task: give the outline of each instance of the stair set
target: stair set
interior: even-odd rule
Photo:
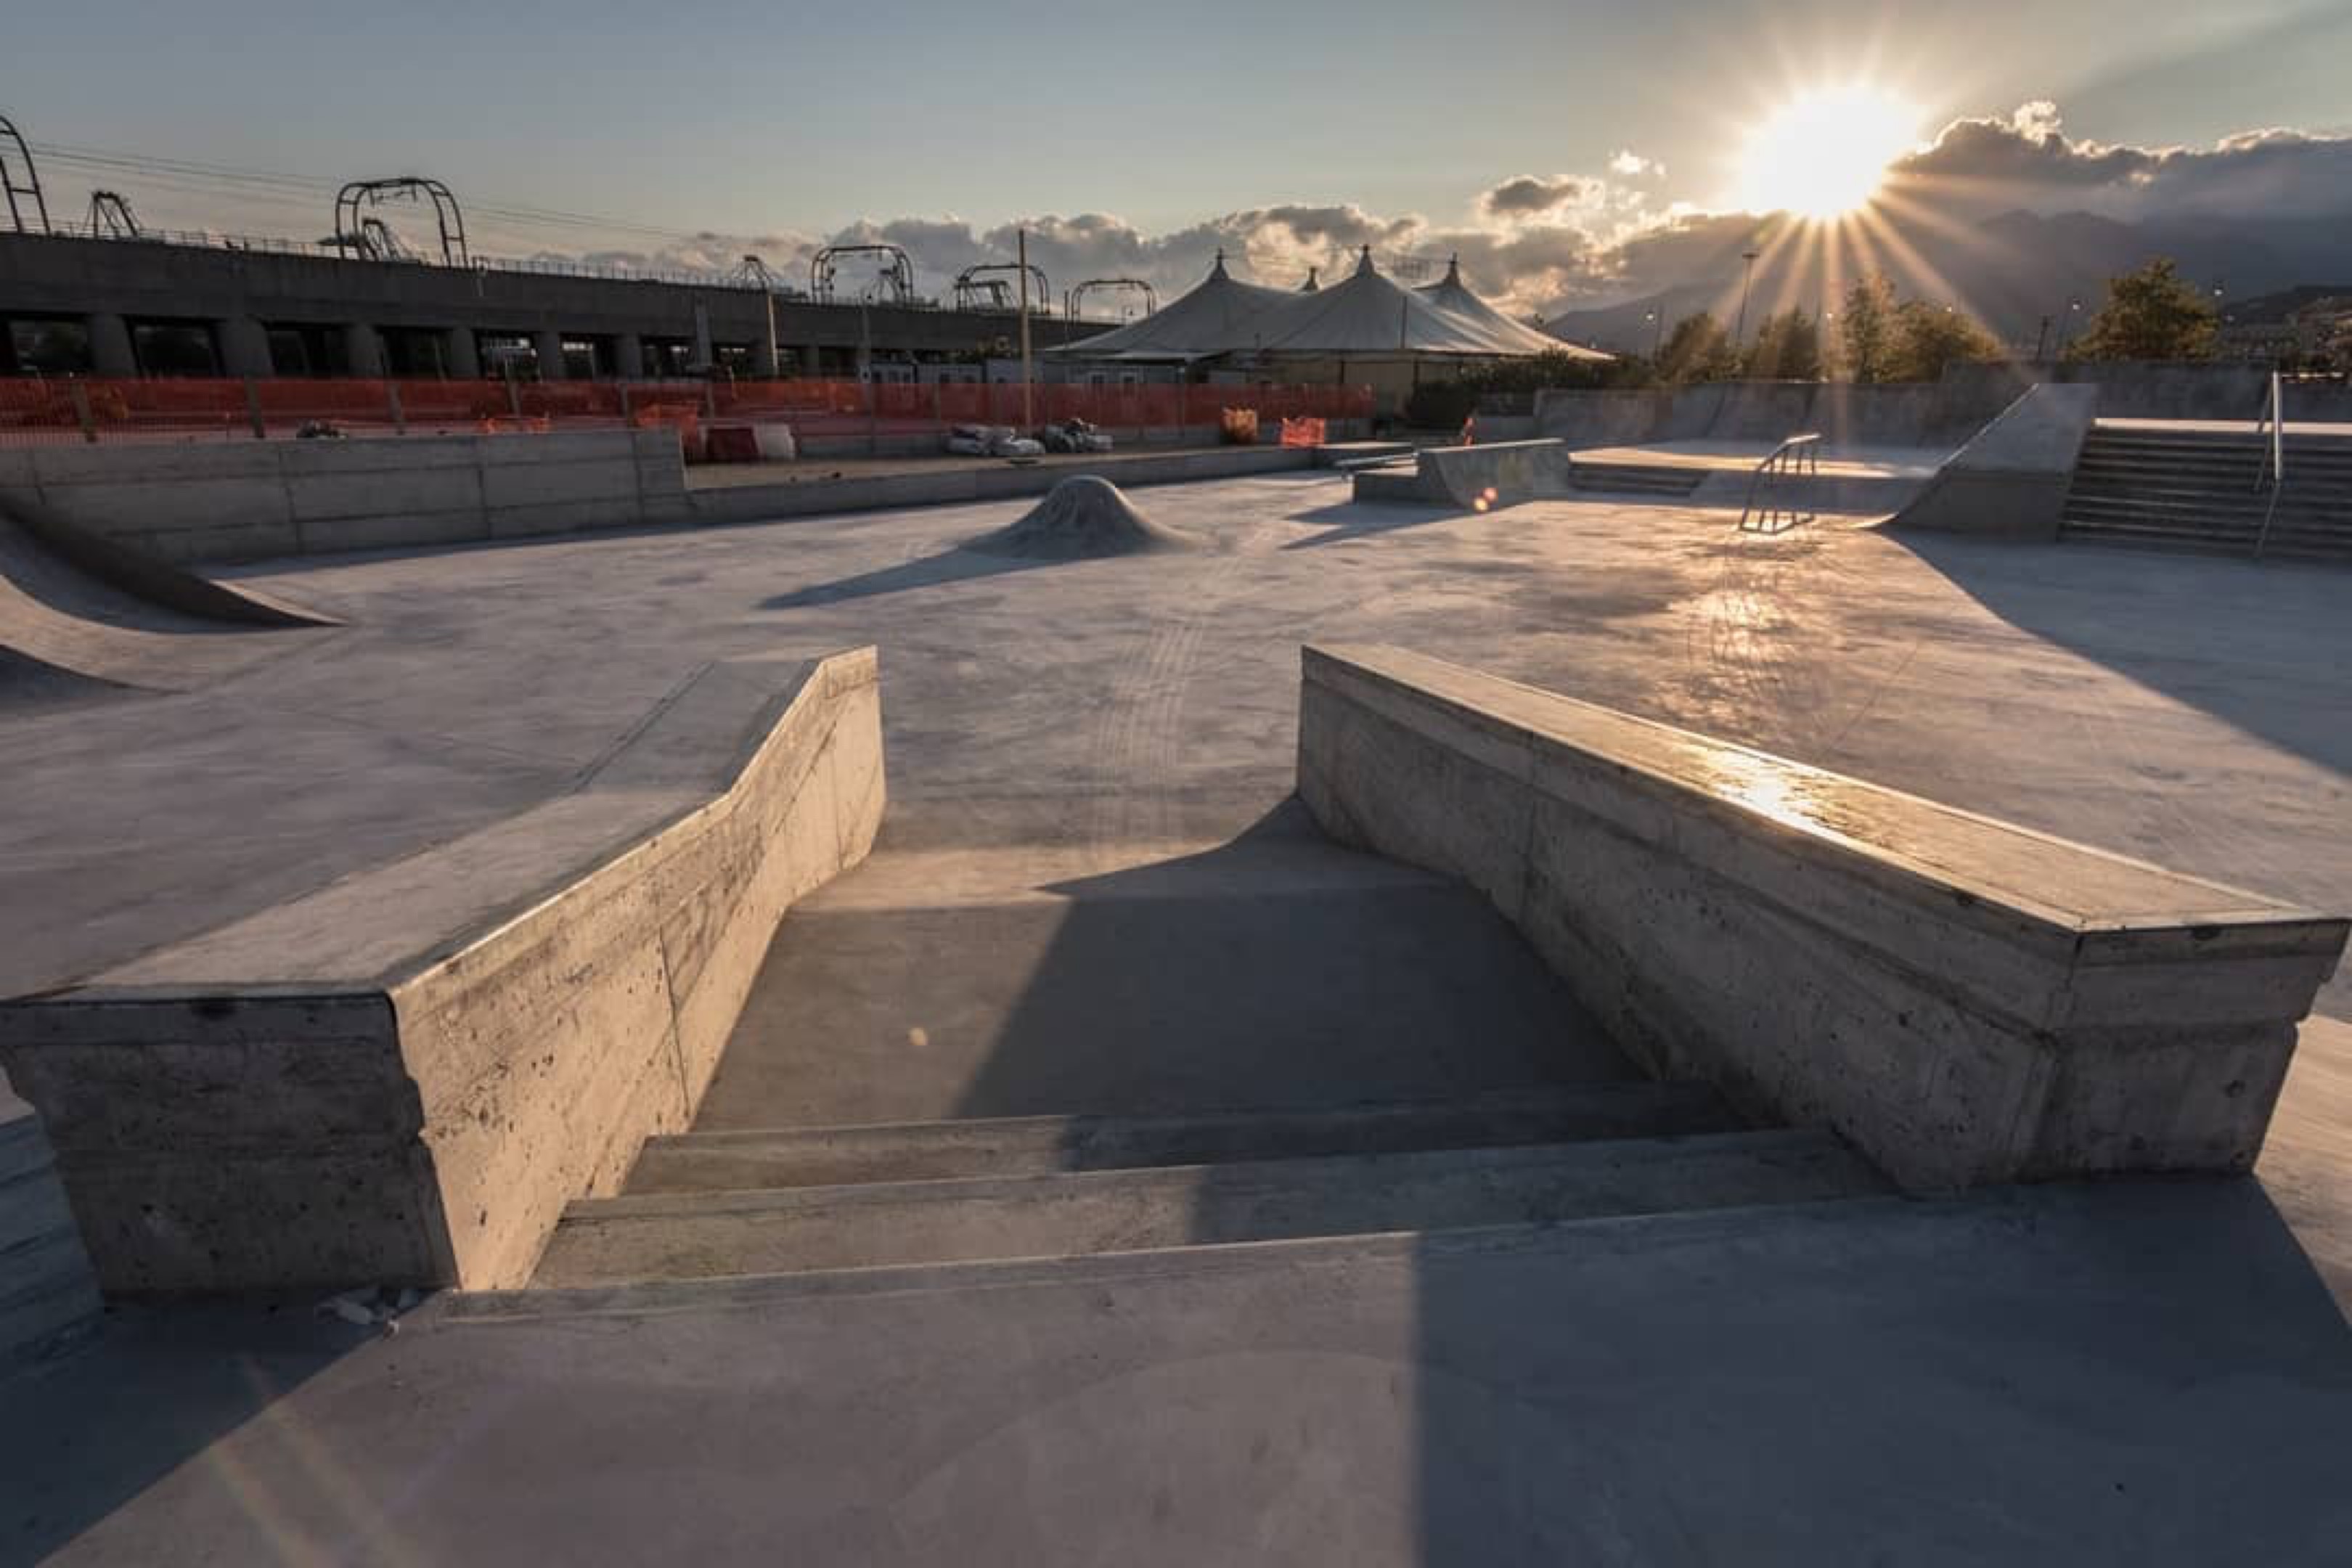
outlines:
[[[1692,495],[1711,472],[1704,467],[1574,458],[1570,465],[1570,487],[1580,492],[1681,497]]]
[[[2084,440],[2066,502],[2061,538],[2070,541],[2243,556],[2254,555],[2259,539],[2264,558],[2352,562],[2352,438],[2288,435],[2284,439],[2284,484],[2278,490],[2274,513],[2262,443],[2241,432],[2102,426],[2095,426]]]
[[[981,1283],[992,1266],[1243,1244],[1538,1225],[1879,1195],[1890,1188],[1870,1165],[1824,1131],[1745,1129],[1709,1088],[1679,1083],[1632,1083],[1481,1094],[1448,1101],[1135,1118],[1047,1117],[956,1120],[898,1125],[691,1132],[651,1141],[621,1195],[572,1204],[541,1261],[533,1289],[603,1289],[638,1283],[968,1266]]]

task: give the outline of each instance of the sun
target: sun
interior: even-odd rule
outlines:
[[[1752,212],[1783,211],[1813,220],[1833,219],[1869,205],[1880,189],[1889,165],[1916,144],[1917,110],[1891,94],[1867,84],[1851,84],[1809,91],[1780,107],[1748,132],[1739,159],[1738,198]]]

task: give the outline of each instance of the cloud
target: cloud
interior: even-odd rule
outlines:
[[[2113,218],[2333,216],[2352,211],[2352,137],[2330,137],[2282,129],[2259,130],[2221,139],[2209,147],[2114,145],[2068,136],[2057,106],[2045,100],[2024,103],[2008,116],[1959,119],[1947,125],[1932,144],[1897,162],[1891,174],[1891,187],[1900,195],[1957,216],[2017,208],[2036,212],[2084,211]]]
[[[1150,232],[1112,213],[1087,211],[981,226],[953,216],[863,219],[825,236],[781,232],[749,237],[710,233],[643,250],[612,249],[583,258],[621,265],[728,271],[751,251],[788,282],[804,281],[811,255],[822,243],[896,243],[910,253],[923,293],[943,296],[955,273],[974,263],[1009,261],[1021,228],[1055,295],[1086,279],[1136,278],[1154,285],[1163,300],[1198,282],[1221,250],[1236,275],[1292,288],[1318,268],[1327,280],[1344,275],[1368,245],[1384,266],[1457,256],[1470,286],[1515,314],[1549,313],[1673,290],[1737,287],[1743,250],[1770,247],[1788,219],[1655,203],[1651,194],[1665,171],[1635,151],[1619,151],[1601,175],[1517,174],[1473,189],[1460,221],[1383,212],[1349,201],[1280,203],[1235,208],[1174,229]],[[2020,210],[2047,216],[2083,212],[2128,222],[2156,217],[2245,218],[2352,214],[2352,139],[2284,129],[2257,130],[2198,147],[2107,144],[2070,134],[2055,104],[2036,100],[2002,114],[1958,119],[1892,169],[1888,213],[1916,247],[1943,246],[1935,232]],[[869,270],[847,263],[843,286],[860,287]],[[1933,224],[1902,219],[1904,212],[1934,216]]]
[[[1558,175],[1548,178],[1533,175],[1517,175],[1484,191],[1479,203],[1482,211],[1495,217],[1515,217],[1543,214],[1584,198],[1589,193],[1588,182],[1570,175]]]

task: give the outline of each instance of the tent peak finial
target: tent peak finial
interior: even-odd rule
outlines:
[[[1319,290],[1319,266],[1311,266],[1307,279],[1301,287],[1301,292],[1314,292]]]
[[[1376,272],[1370,246],[1367,244],[1361,247],[1360,260],[1357,271],[1358,276],[1372,275]]]

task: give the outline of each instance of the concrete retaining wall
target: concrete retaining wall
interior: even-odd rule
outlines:
[[[54,518],[91,538],[176,564],[238,562],[354,550],[420,548],[656,524],[736,521],[1041,495],[1072,472],[1097,472],[1123,486],[1183,482],[1312,467],[1312,450],[1272,446],[1111,453],[1090,466],[985,467],[770,485],[721,485],[688,491],[677,438],[668,431],[614,431],[549,435],[0,449],[0,504]],[[922,437],[922,451],[936,454],[937,438]]]
[[[0,452],[0,500],[26,499],[90,532],[173,563],[236,562],[341,551],[477,542],[677,520],[686,514],[682,458],[674,433],[654,429],[518,436],[36,447]]]
[[[1565,440],[1575,449],[1683,440],[1777,442],[1801,431],[1819,431],[1835,447],[1958,447],[2035,384],[2095,385],[2103,417],[2252,420],[2261,413],[2269,385],[2267,366],[2234,363],[2074,363],[1998,362],[1954,364],[1935,383],[1859,385],[1832,383],[1724,383],[1633,391],[1549,390],[1537,395],[1534,434]],[[2294,381],[2286,388],[2288,418],[2313,421],[2352,421],[2352,387]]]
[[[2084,441],[2100,408],[2103,389],[2094,384],[2033,386],[1940,468],[1927,488],[1891,521],[1897,527],[2049,540],[2058,537],[2074,470]]]
[[[1565,441],[1574,449],[1701,440],[1776,443],[1798,432],[1819,431],[1835,447],[1958,447],[2022,391],[2023,382],[1981,382],[1880,385],[1800,383],[1719,383],[1670,389],[1601,391],[1550,390],[1538,394],[1534,422],[1538,434]]]
[[[870,648],[805,665],[745,659],[709,666],[672,694],[637,734],[576,791],[480,833],[371,872],[104,974],[84,988],[0,1006],[0,1064],[45,1118],[83,1236],[108,1290],[202,1290],[393,1282],[500,1288],[523,1283],[566,1202],[616,1190],[646,1135],[683,1130],[693,1115],[777,923],[792,902],[865,856],[879,824],[885,798],[876,656]]]
[[[1914,1190],[2139,1170],[2244,1171],[2254,1162],[2304,1016],[2343,951],[2348,924],[1799,764],[1387,647],[1339,647],[1305,651],[1298,780],[1301,796],[1335,838],[1466,879],[1486,893],[1635,1057],[1659,1076],[1708,1079],[1758,1118],[1832,1126]]]
[[[70,1339],[94,1321],[101,1306],[97,1285],[39,1121],[33,1110],[0,1079],[0,1373],[17,1363],[37,1358]]]

